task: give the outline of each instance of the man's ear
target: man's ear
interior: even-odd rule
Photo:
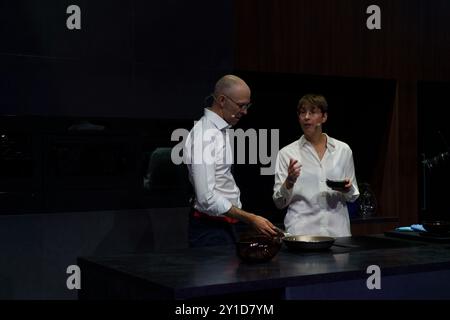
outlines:
[[[322,114],[324,115],[323,116],[322,123],[325,123],[327,121],[328,113],[326,112]]]
[[[225,103],[225,99],[226,99],[224,95],[220,95],[217,97],[217,101],[220,107],[221,108],[223,109]]]

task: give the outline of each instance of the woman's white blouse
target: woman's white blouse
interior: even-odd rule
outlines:
[[[284,222],[287,232],[297,235],[317,235],[337,237],[351,235],[350,226],[350,221],[346,202],[354,202],[359,196],[351,148],[345,143],[327,136],[326,150],[321,161],[313,146],[303,135],[300,139],[286,146],[278,152],[275,169],[275,179],[273,199],[278,209],[288,207]],[[282,185],[286,179],[290,159],[298,160],[298,163],[302,165],[300,174],[293,188],[289,190]],[[326,179],[341,180],[348,177],[352,182],[352,188],[346,193],[333,190],[326,185]]]

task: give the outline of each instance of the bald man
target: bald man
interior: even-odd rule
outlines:
[[[240,201],[240,192],[231,172],[233,157],[228,129],[237,124],[242,117],[246,115],[250,104],[251,91],[247,84],[239,77],[232,75],[226,75],[217,81],[214,89],[212,106],[204,109],[204,115],[194,126],[186,139],[183,152],[184,160],[189,170],[189,178],[194,188],[195,196],[189,224],[189,241],[191,247],[217,245],[234,244],[237,239],[235,224],[240,221],[252,226],[257,232],[270,236],[277,235],[274,225],[264,217],[242,210],[242,205]]]

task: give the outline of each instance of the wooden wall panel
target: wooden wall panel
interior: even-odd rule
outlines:
[[[398,89],[393,103],[392,112],[390,119],[389,130],[386,134],[388,135],[385,152],[382,156],[382,160],[380,160],[376,169],[378,182],[376,185],[382,188],[376,191],[376,194],[379,195],[378,202],[378,212],[387,216],[394,216],[398,215],[400,211],[399,198],[399,177],[398,173],[400,164],[398,160],[399,158],[399,134],[398,130],[399,126],[399,113],[398,102],[399,104]]]
[[[369,223],[353,224],[351,226],[351,231],[353,236],[365,235],[370,234],[379,234],[384,232],[387,231],[395,229],[399,225],[398,222],[377,222],[373,223]]]
[[[426,80],[450,80],[450,2],[447,0],[434,0],[432,1],[420,1],[420,19],[418,23],[420,28],[420,32],[418,37],[420,52],[420,61],[421,71],[420,78]]]
[[[398,162],[398,182],[399,200],[400,223],[406,224],[419,222],[418,219],[419,206],[418,199],[418,170],[419,162],[417,148],[417,82],[413,80],[399,81],[397,90],[398,98],[398,104],[397,108],[398,112],[398,158],[389,157],[389,161]]]
[[[258,71],[295,72],[310,74],[360,76],[394,78],[415,78],[417,73],[418,45],[417,41],[419,13],[418,0],[404,1],[381,0],[376,2],[381,8],[382,30],[368,30],[366,26],[367,13],[366,8],[374,2],[366,0],[318,0],[314,1],[292,0],[277,1],[261,0],[236,1],[237,28],[236,41],[236,68]]]

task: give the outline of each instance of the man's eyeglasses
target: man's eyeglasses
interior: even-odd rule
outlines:
[[[243,111],[245,111],[249,109],[252,105],[252,103],[250,103],[242,104],[238,103],[235,101],[230,97],[224,94],[220,94],[222,95],[226,98],[228,99],[236,105]],[[216,99],[214,95],[213,94],[214,99]]]

